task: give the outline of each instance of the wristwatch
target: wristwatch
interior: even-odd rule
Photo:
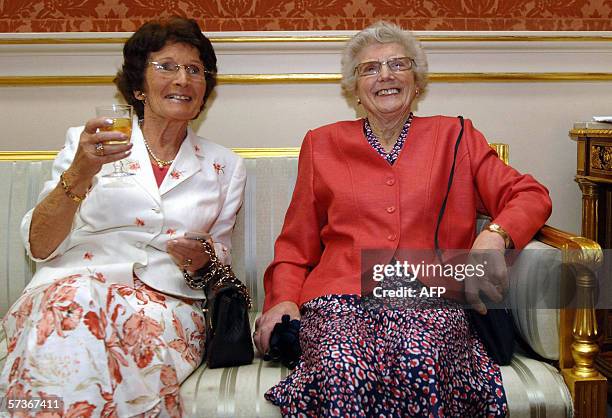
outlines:
[[[486,230],[499,234],[504,240],[504,244],[506,249],[510,249],[513,245],[512,240],[508,233],[499,225],[495,223],[489,223],[485,228]]]

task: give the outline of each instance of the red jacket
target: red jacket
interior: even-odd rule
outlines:
[[[296,185],[281,233],[275,244],[275,258],[264,274],[265,297],[264,311],[283,301],[293,301],[300,306],[307,301],[326,294],[361,294],[361,249],[384,249],[393,252],[398,249],[433,249],[437,217],[446,192],[456,139],[461,126],[457,117],[414,117],[404,147],[394,165],[390,165],[366,141],[363,131],[363,120],[338,122],[307,132],[301,148]],[[440,249],[470,249],[476,236],[475,227],[477,211],[485,211],[510,234],[516,248],[524,247],[551,214],[551,203],[547,190],[529,175],[522,175],[502,162],[490,147],[482,134],[473,127],[470,120],[465,120],[465,129],[457,156],[454,180],[439,233]]]

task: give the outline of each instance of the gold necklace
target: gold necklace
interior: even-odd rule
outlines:
[[[154,154],[145,138],[143,135],[143,140],[146,148],[151,157],[152,157],[158,166],[159,168],[163,168],[172,164],[174,160],[175,159],[169,160],[163,160],[159,158]]]

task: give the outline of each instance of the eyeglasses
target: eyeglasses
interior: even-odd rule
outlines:
[[[212,74],[212,73],[199,65],[193,64],[186,65],[173,63],[174,62],[161,62],[151,61],[147,63],[152,65],[155,70],[160,74],[168,76],[172,76],[178,72],[181,67],[185,70],[186,74],[192,78],[198,80],[202,80],[206,74]]]
[[[412,58],[408,57],[399,57],[397,58],[392,58],[385,61],[370,61],[359,64],[354,68],[357,75],[361,77],[369,76],[379,74],[383,65],[386,64],[390,71],[395,72],[406,71],[416,67],[416,64]]]

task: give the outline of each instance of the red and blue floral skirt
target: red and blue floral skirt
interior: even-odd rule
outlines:
[[[452,302],[447,302],[448,308],[412,308],[369,305],[356,295],[328,295],[313,300],[303,305],[300,338],[303,353],[299,364],[289,376],[267,392],[265,398],[279,406],[284,417],[493,417],[506,416],[507,405],[499,367],[487,354],[482,343],[470,328],[466,313]]]

